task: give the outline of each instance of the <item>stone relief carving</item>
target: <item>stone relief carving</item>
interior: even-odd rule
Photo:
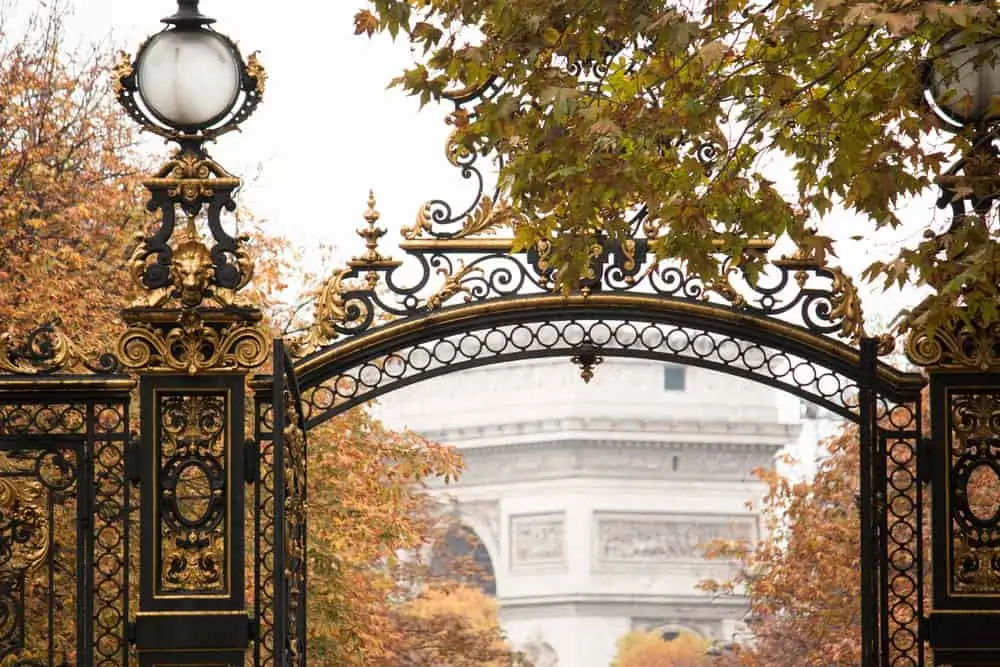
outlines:
[[[709,516],[695,517],[664,515],[597,515],[595,516],[597,524],[596,556],[599,563],[658,563],[702,558],[704,546],[714,540],[754,540],[756,533],[756,523],[753,517],[724,516],[720,517]]]
[[[565,559],[565,515],[561,513],[548,513],[550,514],[514,515],[510,516],[511,566],[564,563]]]

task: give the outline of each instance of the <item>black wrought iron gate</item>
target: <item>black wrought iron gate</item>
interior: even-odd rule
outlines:
[[[9,386],[0,391],[0,664],[46,667],[68,666],[123,667],[129,664],[128,621],[133,611],[133,569],[131,560],[132,492],[128,478],[129,442],[129,393],[135,382],[127,377],[75,377],[68,386],[64,378],[33,378],[30,385],[22,381],[20,390]]]
[[[307,536],[306,507],[306,433],[298,384],[292,360],[283,342],[277,339],[273,346],[273,381],[257,386],[255,396],[256,427],[260,467],[255,497],[255,549],[256,613],[259,623],[259,640],[255,646],[256,664],[286,667],[303,667],[306,663],[306,558]]]

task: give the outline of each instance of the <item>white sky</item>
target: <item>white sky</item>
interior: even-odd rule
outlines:
[[[462,208],[472,199],[469,184],[444,160],[443,143],[449,130],[442,121],[446,108],[429,106],[420,112],[416,101],[385,85],[410,62],[408,46],[381,36],[373,40],[353,35],[353,14],[366,0],[275,2],[268,0],[201,0],[201,11],[219,20],[214,26],[237,41],[245,55],[257,49],[269,75],[264,102],[243,127],[243,133],[224,136],[210,152],[228,169],[247,180],[242,199],[274,232],[282,234],[307,251],[321,243],[335,243],[342,258],[357,253],[362,243],[352,232],[361,224],[368,188],[374,188],[383,224],[391,231],[382,247],[391,248],[397,228],[411,223],[422,201],[441,197]],[[159,19],[175,10],[173,0],[69,0],[76,8],[69,30],[83,41],[99,39],[110,31],[116,44],[133,54],[144,37],[160,29]],[[848,273],[857,276],[874,255],[889,258],[900,239],[914,241],[936,213],[933,208],[934,192],[908,207],[908,228],[873,238],[868,222],[842,215],[829,221],[822,229],[841,240],[837,250]],[[915,295],[885,297],[858,281],[873,329],[882,329],[902,305],[915,303]],[[166,146],[151,143],[152,150],[167,154]],[[848,241],[850,235],[867,235],[864,241]],[[308,262],[313,271],[319,268],[314,259]]]

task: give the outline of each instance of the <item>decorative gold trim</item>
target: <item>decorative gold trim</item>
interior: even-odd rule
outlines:
[[[112,88],[115,95],[118,96],[125,90],[124,80],[132,76],[134,72],[133,67],[133,63],[131,55],[124,51],[119,51],[117,61],[113,67]]]
[[[131,325],[119,336],[117,352],[123,365],[131,369],[149,371],[185,372],[192,375],[207,371],[228,371],[254,368],[264,363],[268,355],[267,337],[257,326],[244,322],[212,321],[210,311],[205,318],[201,311],[184,310],[176,318],[173,325],[155,325],[147,321],[138,320],[133,312]]]
[[[902,326],[910,330],[906,342],[906,354],[911,363],[936,370],[968,370],[977,369],[983,371],[1000,369],[1000,321],[987,326],[965,322],[959,314],[955,314],[949,321],[932,330],[928,329],[919,316],[909,318]]]
[[[177,151],[168,162],[164,164],[154,177],[143,181],[143,185],[151,190],[166,189],[169,196],[187,201],[196,201],[200,199],[211,199],[216,188],[235,189],[241,185],[240,179],[232,175],[216,162],[210,158],[189,150],[182,150]]]
[[[457,271],[450,273],[442,268],[437,271],[438,275],[444,276],[444,282],[436,292],[427,299],[425,307],[429,310],[434,310],[441,307],[445,302],[460,292],[468,295],[465,300],[467,304],[471,300],[471,289],[466,285],[462,284],[463,279],[472,274],[483,274],[483,269],[478,266],[467,266],[459,259]]]
[[[21,523],[22,534],[8,544],[9,552],[3,564],[4,569],[12,569],[22,573],[29,573],[40,567],[48,557],[50,549],[48,514],[40,502],[41,491],[39,483],[23,480],[17,485],[10,479],[0,477],[0,513],[8,530],[13,530]]]
[[[247,57],[246,69],[248,76],[255,80],[255,88],[259,96],[263,97],[265,90],[267,78],[267,74],[258,57],[259,51],[254,51]]]
[[[376,226],[381,215],[376,209],[376,201],[373,191],[370,190],[367,202],[367,208],[363,216],[368,226],[356,230],[356,234],[365,241],[366,250],[362,255],[353,257],[348,264],[351,268],[390,268],[400,265],[399,261],[393,260],[389,257],[381,254],[378,248],[380,239],[387,233],[386,229]]]
[[[86,353],[63,331],[61,320],[56,320],[30,333],[27,341],[18,345],[10,333],[0,333],[0,371],[20,375],[36,375],[68,370],[78,365],[93,371],[101,366],[101,355],[94,353]]]

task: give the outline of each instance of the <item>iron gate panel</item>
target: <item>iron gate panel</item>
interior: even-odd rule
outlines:
[[[107,392],[83,382],[76,391],[56,389],[20,394],[0,391],[0,614],[0,660],[13,660],[12,665],[127,667],[131,659],[128,643],[128,623],[134,597],[130,545],[133,503],[126,467],[128,435],[128,394],[120,391]]]
[[[292,361],[282,341],[276,339],[273,349],[274,373],[270,393],[256,394],[256,413],[260,470],[255,500],[255,534],[257,598],[256,609],[260,627],[255,648],[256,664],[280,667],[304,667],[306,660],[306,550],[307,543],[306,504],[306,433],[298,384]]]

